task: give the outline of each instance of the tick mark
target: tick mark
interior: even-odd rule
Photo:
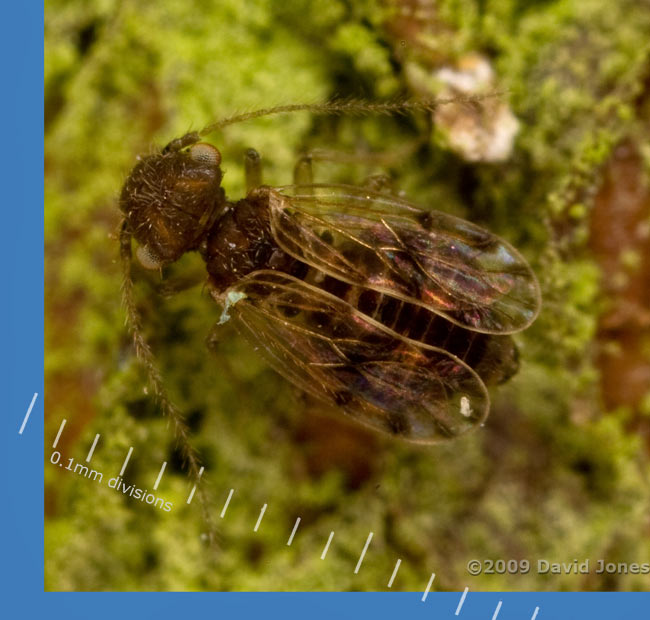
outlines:
[[[63,419],[60,426],[54,441],[52,445],[52,448],[56,448],[64,427],[66,423],[66,419]]]
[[[398,559],[395,566],[391,577],[387,585],[388,588],[391,588],[399,568],[401,563],[401,559]]]
[[[224,518],[227,509],[234,491],[234,489],[230,489],[230,491],[226,501],[220,515],[220,518]]]
[[[124,472],[126,468],[130,458],[133,451],[133,447],[130,447],[126,457],[124,461],[120,471],[119,476],[123,476]]]
[[[267,504],[265,503],[262,508],[256,524],[253,531],[257,532],[265,512],[267,507]]]
[[[470,589],[466,586],[461,597],[459,603],[455,612],[455,615],[458,616],[464,603],[466,597],[469,590]]]
[[[99,438],[101,434],[96,434],[96,435],[93,442],[88,454],[86,458],[86,462],[90,462],[90,461],[92,457]]]
[[[332,539],[334,535],[334,531],[331,531],[329,537],[321,555],[320,560],[324,560],[329,548]]]
[[[33,397],[27,411],[20,428],[19,430],[19,434],[22,434],[24,430],[36,400],[38,395],[38,393],[34,393]]]
[[[422,597],[421,602],[425,602],[433,582],[435,578],[435,573],[432,573],[432,574],[427,585]]]
[[[160,470],[154,485],[153,488],[154,492],[158,487],[167,464],[167,462],[163,462],[163,463]]]
[[[287,543],[287,546],[290,546],[300,523],[301,519],[299,516],[296,521],[293,529]]]
[[[357,574],[359,570],[366,552],[371,540],[373,536],[373,532],[370,532],[368,536],[365,544],[357,564],[355,569],[353,574]]]
[[[190,493],[187,500],[187,504],[190,504],[193,498],[198,482],[199,482],[204,470],[204,466],[201,466],[197,478],[197,483],[194,484]]]

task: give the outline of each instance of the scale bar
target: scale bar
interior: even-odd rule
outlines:
[[[355,569],[353,574],[357,574],[359,570],[366,552],[371,540],[373,536],[373,532],[370,532],[368,536],[365,544],[357,564]]]
[[[198,482],[199,482],[204,470],[204,466],[201,466],[197,478],[197,483],[194,484],[189,495],[186,504],[190,504],[193,498]]]
[[[230,491],[226,501],[220,515],[220,518],[224,518],[227,509],[234,491],[234,489],[230,489]]]
[[[262,508],[256,524],[253,531],[257,532],[265,512],[267,507],[267,504],[265,503]]]
[[[154,492],[158,487],[167,464],[166,460],[162,465],[154,485],[153,488]]]
[[[63,419],[56,436],[54,441],[52,445],[52,448],[56,448],[57,445],[67,420]]]
[[[20,428],[19,430],[19,434],[22,434],[24,430],[32,410],[38,395],[38,393],[34,393],[33,397],[27,411]]]
[[[464,603],[466,597],[469,590],[470,589],[466,586],[461,597],[459,603],[455,612],[455,615],[458,616]]]
[[[86,462],[90,462],[90,461],[92,457],[100,435],[98,432],[95,437],[91,447],[88,454],[86,458]]]
[[[499,601],[496,608],[492,618],[492,620],[496,620],[502,605],[502,600],[499,600]]]
[[[133,451],[133,447],[130,447],[126,457],[119,473],[119,477],[123,475]]]
[[[401,559],[398,559],[395,566],[391,577],[387,585],[388,588],[391,588],[399,568],[401,563]]]
[[[435,573],[432,573],[432,574],[427,585],[422,597],[421,602],[425,602],[428,595],[433,582],[435,578]]]
[[[296,521],[293,529],[287,543],[287,546],[290,546],[300,523],[301,519],[299,516]]]
[[[320,557],[321,560],[324,560],[329,548],[332,539],[334,535],[334,531],[331,531],[328,539],[326,544]]]
[[[537,606],[534,611],[533,616],[532,614],[531,620],[535,620],[537,616],[539,611],[539,607]]]

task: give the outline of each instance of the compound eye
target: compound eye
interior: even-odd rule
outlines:
[[[197,143],[190,147],[189,152],[190,157],[195,161],[204,165],[212,167],[216,167],[220,165],[221,161],[221,155],[218,149],[212,145],[207,143]]]
[[[136,251],[136,256],[140,263],[145,269],[152,270],[158,270],[163,266],[163,262],[146,246],[139,246]]]

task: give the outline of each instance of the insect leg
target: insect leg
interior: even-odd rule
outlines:
[[[313,149],[300,157],[294,168],[294,184],[304,186],[313,185],[313,162],[323,161],[344,164],[364,164],[370,166],[375,166],[382,163],[381,154],[365,153],[361,152],[353,153],[321,149]],[[397,192],[392,179],[388,174],[380,173],[370,175],[363,181],[362,186],[377,192],[395,195]]]
[[[205,282],[205,270],[200,270],[202,271],[197,270],[182,276],[179,276],[165,280],[157,286],[156,290],[159,295],[164,298],[169,298],[181,292],[188,290]]]
[[[314,184],[313,166],[315,162],[327,162],[340,165],[364,166],[369,170],[389,166],[395,163],[393,155],[387,155],[380,153],[362,152],[364,151],[348,152],[319,148],[315,148],[302,155],[294,167],[294,184],[304,186]],[[391,194],[395,194],[392,180],[388,175],[381,173],[369,175],[362,185],[376,191]]]
[[[394,195],[398,195],[393,179],[387,174],[378,173],[380,174],[376,174],[370,175],[362,182],[362,186],[379,193]]]
[[[250,148],[246,151],[244,159],[245,173],[245,179],[246,191],[249,192],[262,185],[262,162],[261,157],[255,149]]]
[[[311,153],[307,153],[299,158],[294,167],[294,185],[313,185],[313,173],[312,164],[313,158]]]
[[[218,358],[219,356],[219,345],[221,337],[223,333],[222,325],[216,323],[210,330],[205,340],[205,344],[211,354]]]

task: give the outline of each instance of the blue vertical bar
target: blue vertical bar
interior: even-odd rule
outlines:
[[[5,539],[2,556],[2,615],[6,612],[5,589],[11,596],[34,597],[43,591],[43,346],[44,339],[43,286],[44,265],[43,230],[43,18],[41,2],[4,3],[0,20],[0,84],[1,129],[0,168],[0,262],[3,272],[0,288],[2,340],[0,371],[2,390],[0,469],[2,477],[2,532]],[[38,396],[21,435],[19,432],[35,392]]]

